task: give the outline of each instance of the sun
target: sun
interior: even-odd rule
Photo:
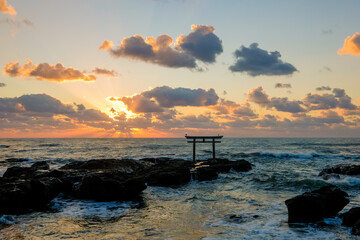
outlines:
[[[138,117],[136,116],[138,115],[132,112],[132,111],[127,109],[127,107],[124,102],[123,102],[119,100],[114,100],[106,99],[111,103],[112,107],[109,110],[109,114],[108,112],[109,117],[110,117],[114,119],[117,117],[121,115],[125,115],[126,119],[130,119]]]

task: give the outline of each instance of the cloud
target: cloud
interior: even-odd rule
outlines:
[[[0,87],[5,87],[7,85],[4,83],[0,82]]]
[[[236,103],[236,102],[224,99],[220,99],[216,105],[210,106],[208,108],[216,111],[216,113],[220,115],[221,114],[227,115],[232,114],[236,115],[238,117],[253,117],[257,116],[253,111],[250,106],[249,102],[245,102],[241,104]]]
[[[105,40],[99,48],[99,50],[110,50],[114,45],[115,44],[111,41]]]
[[[326,29],[328,30],[324,30],[323,29],[322,34],[327,35],[328,34],[332,34],[333,32],[333,30],[331,29]]]
[[[271,52],[258,48],[258,43],[252,43],[249,48],[243,46],[239,49],[234,52],[234,54],[236,61],[233,65],[229,67],[230,71],[235,72],[244,72],[253,77],[261,75],[273,76],[274,75],[290,75],[298,70],[294,66],[281,60],[280,61],[281,54],[277,51]]]
[[[65,81],[75,80],[90,81],[95,81],[96,77],[92,75],[86,75],[76,69],[72,68],[68,68],[64,67],[61,63],[55,65],[51,65],[47,63],[42,63],[34,65],[30,60],[26,60],[28,61],[22,66],[17,62],[11,62],[6,65],[3,70],[3,74],[13,77],[24,78],[34,77],[39,80],[44,80],[60,82]]]
[[[67,129],[78,129],[88,128],[111,129],[117,126],[111,122],[113,121],[107,114],[95,109],[88,109],[83,105],[67,104],[53,97],[46,94],[29,94],[11,98],[0,98],[0,131],[7,131],[12,129],[12,131],[20,131],[20,136],[24,136],[28,131],[36,134],[41,133],[60,131]]]
[[[306,112],[306,109],[305,109],[301,106],[302,102],[300,101],[289,101],[287,97],[283,98],[273,97],[269,98],[269,97],[265,92],[261,86],[258,87],[253,89],[248,92],[248,100],[257,104],[261,106],[265,107],[269,109],[274,108],[279,111],[293,113]]]
[[[192,25],[193,32],[188,35],[180,35],[176,42],[174,47],[173,45],[173,40],[170,36],[165,34],[161,35],[155,39],[154,37],[148,37],[145,39],[140,35],[136,35],[129,37],[123,38],[120,45],[114,48],[113,47],[113,41],[105,40],[99,48],[101,50],[107,50],[113,57],[121,57],[133,59],[173,68],[181,68],[200,69],[197,64],[196,60],[206,63],[214,63],[216,56],[222,52],[222,45],[221,41],[214,33],[214,27],[206,25]]]
[[[287,83],[276,83],[275,86],[275,88],[292,88],[291,84]]]
[[[0,0],[0,12],[2,12],[6,14],[12,15],[16,15],[17,14],[14,8],[10,5],[8,5],[6,0]]]
[[[358,32],[351,37],[352,36],[348,36],[344,41],[343,47],[337,51],[338,55],[346,55],[346,54],[350,55],[359,56],[360,54],[360,33]]]
[[[327,86],[320,86],[322,87],[318,87],[317,86],[316,91],[330,91],[331,89],[331,87]]]
[[[130,97],[122,97],[118,98],[112,97],[109,98],[110,101],[121,101],[125,103],[129,110],[136,113],[143,113],[162,112],[166,109],[181,106],[208,106],[217,104],[219,98],[214,89],[210,89],[206,90],[202,89],[176,88],[173,88],[166,86],[158,87],[152,89]]]
[[[332,94],[325,94],[321,95],[317,94],[309,93],[303,98],[303,103],[307,106],[309,110],[323,110],[339,108],[344,109],[352,110],[357,109],[355,105],[351,103],[351,97],[347,96],[344,89],[334,88],[332,92],[334,93]]]
[[[191,29],[193,32],[187,35],[180,35],[177,40],[175,44],[176,47],[181,49],[188,53],[197,59],[207,63],[214,63],[216,60],[216,55],[223,53],[222,42],[214,33],[216,29],[212,26],[208,25],[192,25]]]
[[[4,18],[6,19],[0,20],[0,23],[4,23],[13,25],[17,27],[19,27],[24,24],[25,25],[30,26],[34,26],[34,25],[30,20],[25,18],[21,20],[16,20],[12,18]]]
[[[118,76],[118,73],[117,72],[113,70],[109,70],[104,68],[95,68],[92,72],[92,73],[100,75],[105,75],[109,76],[114,77]]]

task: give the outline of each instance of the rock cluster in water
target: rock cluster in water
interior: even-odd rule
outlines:
[[[311,192],[306,192],[293,198],[286,200],[285,203],[288,209],[288,223],[307,223],[320,221],[329,217],[335,217],[349,202],[348,194],[344,192],[335,186],[330,185]],[[325,180],[332,178],[340,179],[340,175],[360,175],[360,164],[339,164],[332,167],[323,169],[319,174]],[[352,227],[352,234],[356,235],[360,235],[360,207],[355,207],[346,212],[339,215],[339,217],[343,219],[342,225]]]
[[[356,164],[339,164],[332,167],[326,168],[322,170],[319,174],[319,176],[321,176],[326,180],[330,178],[331,177],[340,178],[339,174],[342,175],[359,175],[360,173],[360,165]]]
[[[286,200],[285,203],[288,209],[288,223],[304,223],[315,222],[323,220],[324,218],[335,217],[338,212],[340,211],[349,203],[348,194],[344,192],[335,186],[326,186],[311,192],[306,192],[293,198]]]
[[[120,160],[114,159],[79,161],[73,162],[64,166],[59,169],[50,169],[49,165],[45,162],[39,162],[35,163],[30,167],[9,167],[0,180],[0,214],[21,214],[46,208],[50,201],[60,193],[70,197],[100,201],[113,201],[132,200],[138,198],[143,190],[148,186],[164,186],[168,187],[179,186],[187,183],[193,178],[200,181],[217,179],[219,173],[224,173],[228,172],[232,169],[235,171],[246,172],[252,169],[252,164],[245,160],[233,161],[225,159],[206,160],[195,164],[189,161],[165,158],[147,158],[139,160],[125,159]]]

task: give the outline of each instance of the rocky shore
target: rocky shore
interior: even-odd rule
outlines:
[[[225,173],[231,170],[242,172],[246,172],[252,170],[252,164],[244,160],[232,161],[225,159],[221,159],[209,160],[195,163],[179,159],[159,158],[146,158],[141,160],[125,159],[120,160],[114,159],[93,160],[85,161],[76,161],[66,165],[58,169],[50,169],[49,165],[45,162],[38,162],[29,167],[9,167],[0,180],[0,214],[20,214],[45,209],[52,200],[61,193],[71,198],[95,200],[98,201],[114,201],[133,200],[141,197],[141,192],[149,186],[154,186],[175,187],[188,183],[192,179],[200,181],[213,180],[217,178],[219,173]]]

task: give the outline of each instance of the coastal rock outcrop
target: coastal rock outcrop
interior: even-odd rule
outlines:
[[[315,222],[323,220],[324,218],[333,217],[340,211],[349,203],[348,194],[344,192],[335,186],[331,185],[310,192],[306,192],[293,198],[286,200],[285,203],[288,209],[288,223],[304,223]]]
[[[100,201],[117,201],[137,199],[143,190],[148,186],[154,186],[175,187],[188,183],[192,178],[200,181],[217,179],[219,173],[229,172],[232,168],[235,171],[249,171],[253,166],[245,160],[235,161],[224,159],[207,160],[194,164],[193,162],[179,159],[161,158],[148,158],[138,160],[128,159],[108,159],[81,161],[75,161],[65,165],[58,169],[51,170],[48,164],[44,161],[35,163],[29,167],[22,167],[16,166],[8,168],[4,175],[0,179],[0,214],[17,214],[45,208],[53,198],[55,198],[59,193],[63,193],[65,197],[68,196],[80,199],[86,199]]]
[[[350,227],[352,227],[352,234],[356,235],[360,235],[360,207],[354,207],[356,208],[351,208],[349,211],[342,214],[340,214],[340,218],[343,220],[342,225]]]
[[[8,168],[4,174],[3,177],[10,178],[14,177],[15,178],[28,178],[33,177],[36,172],[38,171],[45,170],[49,170],[50,168],[48,164],[44,161],[40,161],[42,162],[37,162],[32,165],[29,167],[22,167],[16,166]]]
[[[359,175],[360,173],[360,165],[358,164],[339,164],[332,167],[323,169],[319,174],[319,176],[325,176],[330,174],[334,174],[351,175]]]
[[[40,210],[47,206],[51,200],[57,196],[61,191],[62,183],[59,179],[55,178],[31,179],[22,179],[18,180],[2,178],[0,180],[0,213],[5,214],[20,214],[25,213],[36,210]]]

